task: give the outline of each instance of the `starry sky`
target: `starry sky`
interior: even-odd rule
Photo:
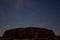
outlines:
[[[58,0],[0,0],[0,36],[2,36],[5,31],[5,30],[14,28],[27,27],[31,26],[36,27],[40,27],[49,29],[53,30],[56,35],[60,35],[60,1]]]

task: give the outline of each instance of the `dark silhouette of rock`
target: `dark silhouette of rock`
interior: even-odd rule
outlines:
[[[60,40],[60,36],[59,34],[58,39]]]
[[[47,38],[51,40],[54,39],[55,35],[53,31],[51,30],[50,30],[43,28],[32,27],[28,27],[26,28],[19,28],[8,30],[4,33],[3,37],[8,38]]]
[[[0,38],[2,38],[1,36]]]

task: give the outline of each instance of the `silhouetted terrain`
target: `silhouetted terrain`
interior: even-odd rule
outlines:
[[[60,40],[60,36],[59,34],[58,39]]]
[[[21,39],[26,40],[31,40],[29,39],[34,40],[58,40],[60,37],[60,36],[58,37],[56,36],[52,30],[50,30],[43,28],[32,27],[29,27],[25,28],[18,28],[14,29],[6,30],[3,36],[1,38],[0,36],[0,40],[2,39],[5,40],[5,39],[8,40],[16,39],[16,40],[20,39],[21,40]]]
[[[7,29],[3,36],[3,38],[7,38],[11,39],[15,38],[16,39],[29,39],[42,40],[56,40],[57,37],[56,36],[52,30],[50,30],[43,28],[32,27],[29,27],[25,28],[19,28],[8,30]]]

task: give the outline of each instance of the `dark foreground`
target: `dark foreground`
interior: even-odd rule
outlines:
[[[6,30],[2,37],[1,39],[0,37],[0,40],[58,40],[59,36],[58,38],[54,33],[53,30],[48,29],[44,28],[31,27],[26,27],[28,28],[18,28],[14,29]]]
[[[29,38],[24,39],[20,39],[12,38],[13,39],[9,38],[0,38],[0,40],[54,40],[52,39],[45,38],[35,39],[36,38],[28,39]],[[57,38],[53,39],[56,40],[60,40]]]

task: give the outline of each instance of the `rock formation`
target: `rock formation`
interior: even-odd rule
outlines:
[[[52,40],[55,36],[54,32],[51,30],[50,30],[43,28],[32,27],[29,27],[25,28],[19,28],[8,30],[4,33],[3,37],[8,38],[52,38]]]

